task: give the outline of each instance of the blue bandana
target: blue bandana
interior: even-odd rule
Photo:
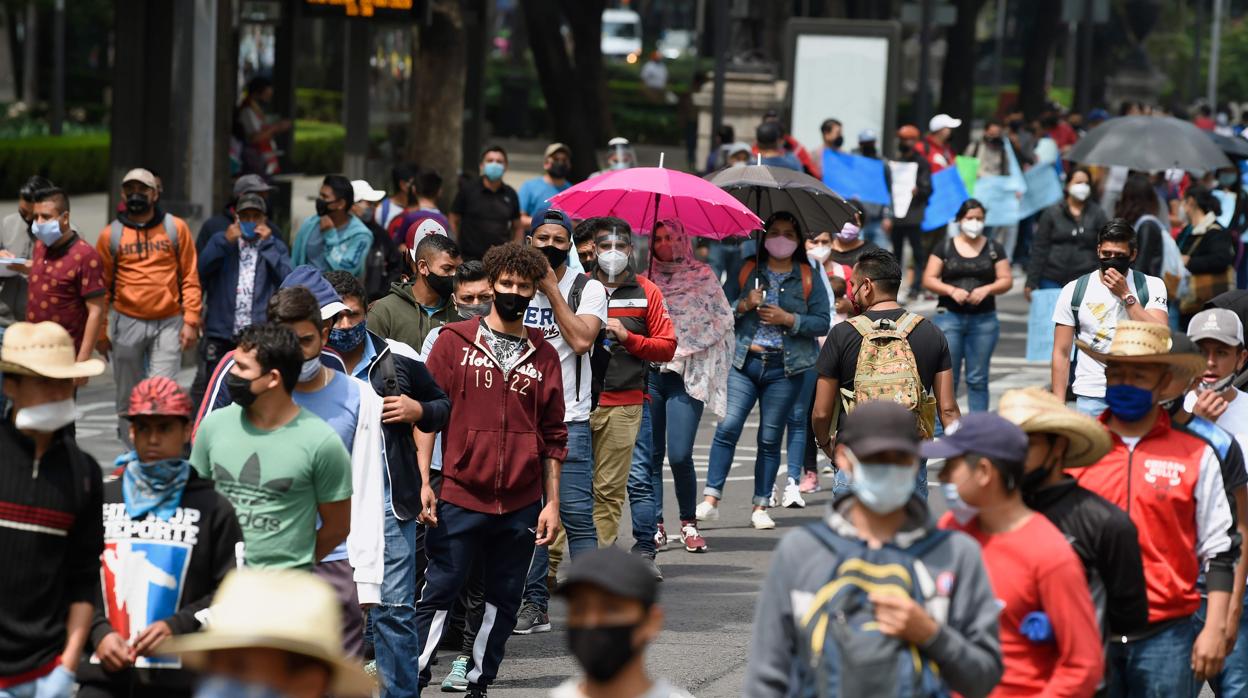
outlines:
[[[191,465],[189,461],[180,458],[163,460],[150,463],[140,463],[136,457],[131,457],[125,469],[123,476],[123,495],[128,516],[133,519],[144,519],[149,512],[155,514],[158,519],[166,521],[172,518],[180,503],[183,492],[190,476]]]

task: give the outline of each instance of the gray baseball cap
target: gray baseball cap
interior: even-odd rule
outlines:
[[[267,183],[261,176],[253,174],[248,174],[240,177],[234,182],[233,192],[234,196],[238,197],[244,194],[251,193],[269,192],[276,188]]]
[[[1187,333],[1193,342],[1198,342],[1205,339],[1211,339],[1232,346],[1244,346],[1244,334],[1242,322],[1236,313],[1228,309],[1222,308],[1213,308],[1199,312],[1190,320]]]
[[[240,196],[235,206],[235,212],[254,209],[267,214],[267,206],[265,200],[257,194],[252,193],[248,193]]]

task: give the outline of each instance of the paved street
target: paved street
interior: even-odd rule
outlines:
[[[711,551],[700,555],[689,554],[675,544],[657,558],[664,572],[662,598],[667,617],[666,630],[648,657],[654,674],[666,676],[701,698],[739,697],[744,674],[756,594],[767,571],[770,553],[778,539],[790,530],[815,520],[830,498],[830,490],[809,496],[806,510],[773,510],[778,529],[761,533],[750,528],[748,516],[757,420],[748,422],[730,475],[720,521],[704,527]],[[551,608],[554,633],[512,638],[495,695],[539,698],[576,670],[565,648],[563,605],[556,599]],[[1002,333],[991,371],[993,401],[1007,388],[1048,383],[1047,366],[1023,362],[1026,325],[1026,304],[1019,289],[999,300]],[[84,416],[78,427],[82,444],[106,466],[121,449],[116,439],[112,379],[107,375],[92,381],[79,395]],[[703,485],[714,422],[704,418],[695,447],[699,486]],[[670,476],[665,482],[665,513],[667,522],[679,521]],[[436,668],[439,680],[449,668],[450,655],[443,652],[443,662]],[[193,373],[188,368],[179,376],[179,383],[189,386]],[[912,306],[923,313],[933,312],[933,301]],[[933,506],[940,508],[939,493],[933,492]],[[622,540],[632,544],[627,525]]]

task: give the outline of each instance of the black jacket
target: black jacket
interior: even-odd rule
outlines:
[[[1032,245],[1026,288],[1040,288],[1040,281],[1051,281],[1063,286],[1083,275],[1100,267],[1096,250],[1098,232],[1108,221],[1106,214],[1096,202],[1088,199],[1079,218],[1073,216],[1065,201],[1048,208],[1041,215]]]
[[[0,525],[0,555],[6,562],[0,574],[0,677],[11,677],[46,668],[59,657],[65,646],[67,613],[71,603],[92,601],[96,592],[103,541],[100,509],[102,496],[101,471],[95,459],[81,451],[65,427],[54,434],[49,450],[37,462],[34,458],[34,443],[7,420],[0,420]]]
[[[1236,253],[1236,245],[1230,232],[1215,222],[1200,236],[1191,235],[1191,225],[1184,229],[1177,241],[1179,248],[1184,255],[1191,255],[1186,268],[1193,274],[1214,274],[1224,272],[1234,264]]]
[[[1079,486],[1073,478],[1068,478],[1059,483],[1027,494],[1023,497],[1029,507],[1045,515],[1065,536],[1083,564],[1104,637],[1108,634],[1117,637],[1142,631],[1148,625],[1148,603],[1137,530],[1127,514],[1104,498]]]
[[[178,599],[177,611],[156,620],[164,620],[175,635],[196,632],[201,624],[195,614],[207,608],[220,582],[236,565],[236,544],[244,540],[234,508],[225,497],[216,492],[211,481],[201,479],[192,471],[178,509],[169,521],[161,521],[152,514],[141,520],[132,520],[126,512],[121,477],[104,483],[103,516],[105,548],[100,578],[95,590],[95,611],[88,643],[78,673],[78,682],[106,690],[117,696],[128,696],[131,684],[162,687],[171,695],[190,695],[194,675],[177,668],[152,668],[128,669],[110,675],[100,664],[90,660],[95,648],[108,634],[126,627],[127,620],[137,627],[144,620],[129,616],[139,610],[134,608],[122,609],[112,586],[117,564],[126,562],[121,556],[128,547],[131,555],[143,555],[147,564],[154,564],[165,576],[162,582],[153,582],[154,587],[166,586]],[[124,569],[132,575],[142,568],[139,564],[127,564]],[[160,593],[148,594],[148,603],[160,603]]]
[[[415,426],[425,433],[436,433],[446,426],[450,412],[450,400],[413,351],[410,355],[393,351],[389,341],[369,331],[365,341],[371,342],[376,354],[368,366],[367,374],[374,391],[382,397],[404,395],[422,404],[423,414]],[[404,521],[414,519],[421,510],[420,493],[422,482],[416,458],[416,449],[410,425],[405,423],[383,424],[383,435],[391,493],[392,507],[397,518]],[[407,348],[405,344],[394,342],[395,346]],[[389,385],[391,375],[395,381]]]

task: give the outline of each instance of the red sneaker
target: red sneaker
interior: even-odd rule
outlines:
[[[664,550],[668,544],[669,540],[662,522],[658,522],[656,527],[656,531],[654,537],[656,552]]]
[[[708,547],[706,541],[701,535],[697,528],[696,521],[681,521],[681,541],[687,551],[693,553],[702,553],[707,551]]]

